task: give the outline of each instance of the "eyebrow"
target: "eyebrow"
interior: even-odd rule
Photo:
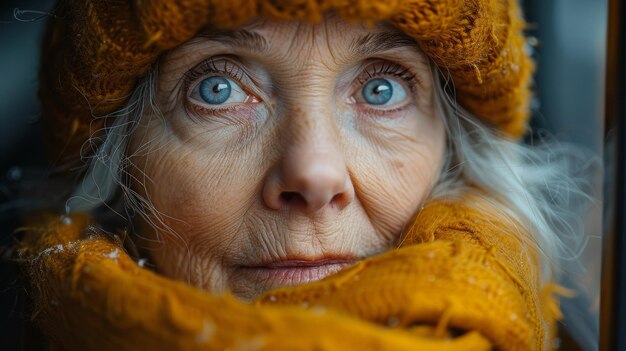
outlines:
[[[347,47],[352,54],[358,57],[368,56],[402,47],[407,47],[415,49],[419,49],[417,42],[406,34],[398,32],[376,32],[364,35],[354,39]],[[270,45],[267,39],[259,33],[243,29],[236,30],[207,30],[202,32],[197,36],[213,41],[221,42],[233,47],[239,47],[249,51],[261,53],[268,53],[270,50]]]
[[[367,35],[354,39],[348,49],[358,56],[366,56],[399,48],[406,47],[417,49],[419,48],[417,42],[410,37],[402,33],[396,32],[377,32],[373,33],[368,33]]]
[[[240,47],[249,51],[264,53],[269,51],[270,46],[266,38],[259,34],[258,33],[243,29],[237,30],[221,30],[223,31],[208,30],[201,32],[198,36],[212,41],[221,42],[233,47]]]

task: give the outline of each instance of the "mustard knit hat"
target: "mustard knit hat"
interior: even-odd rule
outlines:
[[[41,63],[40,94],[43,110],[43,121],[51,157],[58,164],[66,164],[78,160],[81,145],[103,127],[103,116],[120,108],[126,103],[138,80],[150,67],[160,54],[190,39],[200,30],[208,26],[214,28],[232,28],[258,16],[269,19],[320,21],[324,12],[334,10],[347,20],[378,21],[386,20],[416,40],[423,52],[453,78],[459,103],[487,123],[515,139],[525,132],[529,114],[530,80],[534,65],[524,49],[525,38],[522,32],[525,26],[516,0],[248,0],[147,0],[141,1],[119,0],[60,0],[56,10],[57,18],[51,19],[45,38]]]

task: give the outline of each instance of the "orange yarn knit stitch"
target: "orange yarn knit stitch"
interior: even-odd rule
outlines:
[[[477,211],[473,206],[462,201],[453,202],[439,201],[430,204],[420,211],[407,231],[402,247],[379,256],[365,260],[319,282],[271,291],[250,305],[238,301],[228,295],[212,295],[157,275],[137,265],[125,252],[119,242],[100,233],[85,216],[76,215],[70,219],[48,218],[41,229],[29,229],[21,251],[33,284],[35,318],[53,342],[66,349],[115,350],[156,350],[229,349],[246,350],[475,350],[546,350],[552,347],[551,338],[558,313],[558,307],[549,287],[540,289],[536,260],[532,253],[526,254],[518,237],[503,221]]]
[[[204,27],[231,28],[258,16],[270,19],[319,21],[324,11],[336,11],[347,20],[362,20],[370,22],[387,20],[416,40],[423,51],[440,67],[452,77],[460,103],[480,118],[512,137],[518,137],[525,132],[530,97],[529,86],[533,65],[524,50],[525,40],[522,31],[526,25],[520,16],[516,0],[393,0],[389,1],[343,0],[234,0],[225,1],[193,0],[166,1],[162,0],[138,1],[117,0],[110,1],[61,0],[56,12],[63,15],[51,20],[44,43],[42,62],[40,96],[43,103],[43,119],[47,126],[51,158],[63,163],[77,161],[81,145],[92,135],[100,136],[103,118],[98,118],[119,109],[126,103],[139,77],[145,73],[160,54],[188,40]]]

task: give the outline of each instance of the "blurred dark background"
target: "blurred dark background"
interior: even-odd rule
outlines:
[[[533,53],[538,67],[535,77],[536,102],[534,108],[532,124],[536,135],[544,130],[556,136],[559,140],[571,142],[590,150],[601,158],[605,152],[605,130],[604,111],[606,50],[608,7],[607,0],[522,0],[529,25],[528,34],[537,38],[537,46]],[[565,324],[582,350],[598,350],[598,345],[601,272],[603,220],[607,220],[605,208],[607,204],[603,195],[612,191],[612,167],[610,163],[594,171],[589,180],[598,198],[598,205],[588,210],[584,219],[589,241],[581,256],[582,268],[572,267],[566,281],[560,283],[566,286],[576,286],[580,289],[577,295],[562,306],[565,317]],[[574,350],[573,346],[564,344],[564,350]]]
[[[607,7],[606,0],[527,0],[522,2],[530,26],[527,32],[531,38],[529,47],[538,63],[536,78],[536,95],[533,104],[533,130],[535,135],[548,131],[561,140],[574,142],[602,156],[604,131],[603,110]],[[39,66],[47,64],[38,62],[40,43],[46,17],[52,12],[54,0],[1,0],[0,6],[0,247],[8,247],[12,244],[11,231],[18,225],[16,209],[25,204],[16,199],[17,184],[26,184],[23,180],[45,177],[45,164],[39,119],[39,106],[37,96],[37,77]],[[0,269],[0,350],[21,349],[23,345],[17,321],[28,316],[22,316],[22,292],[14,280],[15,271],[2,265]],[[602,226],[602,205],[585,217],[590,237],[588,248],[582,255],[587,268],[580,271],[580,279],[588,289],[587,299],[581,303],[592,312],[588,315],[581,309],[580,318],[593,318],[598,306],[600,279],[600,242]],[[601,193],[603,181],[601,168],[595,178],[590,180]],[[589,335],[578,335],[582,339],[587,339],[583,350],[595,350]],[[597,329],[597,319],[588,323]],[[583,329],[590,333],[589,325]]]
[[[0,5],[0,200],[0,277],[0,350],[20,350],[29,349],[30,341],[24,330],[20,325],[20,320],[31,318],[27,314],[25,292],[16,279],[17,266],[5,260],[12,253],[4,248],[12,246],[13,240],[11,236],[12,230],[19,225],[18,208],[23,205],[16,197],[22,179],[28,178],[35,179],[45,176],[41,127],[38,122],[40,109],[37,97],[37,81],[39,48],[45,21],[42,12],[49,12],[53,6],[53,1],[47,0],[43,1],[27,0],[14,1],[1,0]],[[37,11],[20,13],[16,9]]]

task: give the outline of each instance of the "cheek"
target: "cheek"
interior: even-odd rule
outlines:
[[[352,144],[353,153],[349,159],[355,160],[350,165],[353,180],[357,196],[373,224],[383,236],[397,238],[403,227],[427,197],[440,175],[445,147],[445,134],[443,124],[440,119],[434,116],[414,111],[419,117],[396,121],[384,125],[376,124],[364,129],[359,141]]]
[[[184,267],[188,257],[203,257],[202,275],[192,274],[193,279],[217,275],[205,273],[214,270],[207,266],[216,265],[224,257],[234,251],[246,238],[237,232],[244,214],[254,201],[258,183],[250,158],[243,154],[236,157],[228,153],[211,153],[193,143],[186,145],[171,139],[166,147],[160,147],[140,159],[134,160],[145,173],[145,179],[136,174],[133,189],[149,200],[160,214],[160,218],[150,218],[159,228],[156,233],[146,222],[141,225],[142,234],[150,239],[159,241],[152,253],[153,258],[166,275],[173,276],[188,275]],[[163,225],[159,225],[162,219]]]
[[[207,233],[222,233],[231,234],[240,216],[252,203],[259,187],[262,176],[262,158],[258,155],[264,153],[252,140],[251,126],[234,122],[221,116],[211,117],[217,120],[194,120],[180,106],[169,111],[166,123],[158,118],[146,118],[144,128],[147,132],[132,144],[132,149],[148,149],[145,154],[132,160],[137,167],[133,175],[133,188],[147,199],[162,215],[164,222],[176,232],[176,237],[184,241],[184,245],[215,245],[220,239],[221,234],[209,235]],[[138,145],[145,140],[151,140],[150,146]],[[257,112],[266,115],[266,110]]]

